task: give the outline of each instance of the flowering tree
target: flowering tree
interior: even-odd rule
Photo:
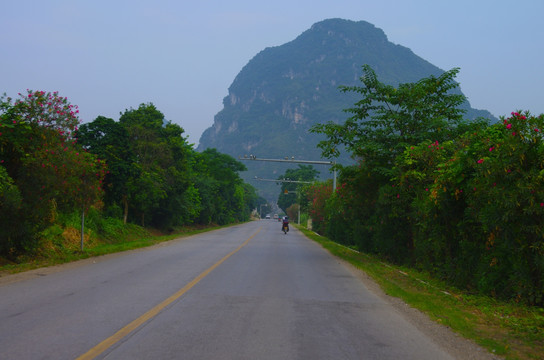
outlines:
[[[536,304],[543,303],[544,245],[544,177],[544,145],[541,130],[544,125],[544,116],[533,117],[529,113],[513,112],[510,117],[497,124],[489,126],[477,126],[452,141],[441,143],[428,141],[406,149],[403,156],[397,158],[396,165],[398,187],[396,200],[391,196],[393,206],[406,209],[402,215],[412,218],[407,227],[413,233],[416,264],[447,278],[456,285],[474,288],[486,293]]]
[[[331,196],[332,190],[332,182],[328,180],[328,182],[312,184],[307,188],[306,193],[308,197],[308,201],[310,202],[309,209],[309,213],[312,220],[312,226],[315,231],[319,233],[325,233],[327,226],[326,200]]]
[[[3,98],[0,102],[0,166],[4,167],[21,197],[21,207],[13,210],[12,217],[20,219],[9,234],[4,234],[0,240],[0,251],[6,256],[15,256],[20,253],[31,250],[37,245],[38,233],[54,220],[57,211],[72,211],[76,208],[80,209],[87,208],[101,196],[101,181],[105,174],[105,165],[78,147],[73,136],[79,123],[78,109],[56,93],[29,90],[26,95],[19,94],[19,99]]]

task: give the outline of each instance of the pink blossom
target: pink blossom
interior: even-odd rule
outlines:
[[[476,162],[479,164],[480,164],[484,162],[484,159],[481,159]]]
[[[512,127],[512,124],[508,123],[510,124],[507,124],[506,128],[509,129]]]
[[[539,132],[539,129],[537,128],[534,129],[535,132]]]
[[[489,149],[490,152],[494,150],[494,147],[492,147],[490,148]]]

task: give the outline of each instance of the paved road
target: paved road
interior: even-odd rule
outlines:
[[[293,228],[287,236],[280,232],[281,224],[272,220],[263,220],[174,241],[149,249],[102,257],[54,272],[42,270],[41,276],[9,283],[0,280],[0,359],[73,359],[77,358],[136,359],[452,359],[438,345],[412,325],[388,303],[368,290],[359,279],[318,245],[305,238]]]

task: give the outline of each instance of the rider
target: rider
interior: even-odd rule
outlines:
[[[284,216],[286,217],[283,217],[282,222],[282,232],[284,228],[288,228],[285,230],[289,231],[289,220],[288,216]]]

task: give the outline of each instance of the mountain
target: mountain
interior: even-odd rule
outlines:
[[[223,109],[215,116],[213,125],[202,133],[198,149],[215,148],[236,158],[251,154],[263,158],[284,158],[285,156],[308,160],[321,160],[321,151],[315,146],[324,136],[309,133],[308,129],[313,125],[330,121],[342,122],[349,116],[342,110],[352,106],[359,99],[357,94],[339,92],[339,85],[360,85],[363,64],[368,64],[373,68],[381,82],[392,85],[416,81],[431,75],[439,76],[444,71],[416,55],[408,48],[389,42],[384,32],[368,22],[337,19],[328,19],[315,24],[292,41],[277,47],[266,48],[247,63],[233,81],[223,102]],[[246,161],[247,171],[241,175],[247,180],[257,177],[275,179],[284,172],[286,168],[296,166],[268,162]],[[254,182],[255,186],[261,190],[261,195],[273,202],[277,199],[279,187],[272,183]],[[468,102],[463,106],[467,111],[465,117],[472,119],[479,117],[494,118],[488,111],[472,109]],[[330,177],[328,168],[315,166],[324,177]],[[338,160],[343,163],[352,162],[347,154]]]

